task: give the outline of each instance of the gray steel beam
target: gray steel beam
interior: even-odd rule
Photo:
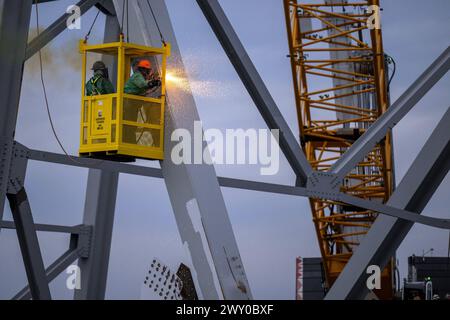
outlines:
[[[31,211],[26,192],[24,188],[22,188],[16,193],[9,193],[7,194],[15,224],[18,239],[26,272],[32,298],[35,300],[50,300],[51,296],[47,280],[43,261]]]
[[[390,205],[386,205],[378,202],[364,199],[346,194],[340,193],[338,197],[334,198],[333,200],[339,201],[361,208],[381,213],[388,216],[396,218],[437,228],[446,229],[450,229],[450,219],[438,218],[422,215],[418,215],[417,213],[410,210],[402,210]]]
[[[384,215],[379,215],[367,234],[327,294],[326,299],[330,300],[351,299],[362,299],[368,290],[365,284],[367,275],[366,268],[370,265],[377,265],[384,268],[412,227],[412,222],[398,219]],[[450,169],[450,132],[447,127],[450,122],[450,108],[444,116],[424,146],[388,202],[390,206],[416,212],[420,214]]]
[[[157,168],[148,167],[115,162],[104,160],[100,161],[96,159],[84,158],[73,156],[68,157],[64,154],[60,154],[44,151],[28,149],[28,159],[32,160],[59,164],[79,167],[83,168],[100,169],[107,171],[157,178],[163,178],[162,170]],[[256,191],[279,193],[281,194],[302,196],[305,195],[304,188],[299,188],[291,186],[266,183],[262,182],[237,179],[225,177],[217,177],[220,186],[225,187],[251,190]]]
[[[57,36],[67,28],[67,19],[72,15],[69,13],[65,13],[52,23],[47,29],[40,33],[40,35],[32,40],[28,45],[26,51],[25,60],[27,60],[44,47]],[[80,9],[82,15],[99,2],[99,0],[81,0],[76,4]]]
[[[312,173],[312,169],[297,141],[260,76],[252,62],[240,40],[217,0],[197,0],[197,2],[210,25],[246,88],[267,125],[271,129],[280,129],[279,146],[287,159],[298,179],[299,184],[306,185],[307,178]]]
[[[94,159],[74,157],[72,155],[70,160],[66,155],[52,153],[44,151],[28,150],[28,159],[33,160],[89,168],[102,168],[102,170],[156,178],[163,178],[161,169],[106,161],[101,161]],[[326,196],[331,200],[340,201],[370,210],[376,211],[393,217],[439,228],[449,229],[449,220],[436,218],[427,216],[419,216],[412,212],[398,209],[384,204],[347,195],[331,189]],[[320,197],[320,193],[314,193],[310,190],[302,187],[298,187],[247,180],[225,177],[217,177],[220,187],[226,187],[254,191],[275,193],[279,194],[312,197],[316,196]],[[0,226],[9,227],[8,222],[3,222]],[[321,192],[326,191],[323,188]],[[75,227],[66,227],[69,228],[77,228]]]
[[[34,227],[36,231],[49,232],[61,233],[78,234],[81,232],[80,227],[82,225],[74,226],[63,226],[59,225],[39,224],[35,224]],[[12,221],[1,221],[0,224],[1,227],[7,229],[15,229],[15,223]]]
[[[218,177],[219,186],[238,189],[257,191],[262,192],[267,192],[279,194],[301,196],[307,196],[306,190],[305,188],[283,185],[261,182],[230,178]]]
[[[349,148],[339,160],[334,163],[330,170],[332,173],[336,174],[338,179],[342,179],[348,173],[370,152],[376,144],[384,138],[388,130],[394,127],[450,69],[450,47],[448,47],[431,65],[405,92],[366,132]]]
[[[49,283],[54,280],[54,279],[71,265],[75,260],[79,258],[79,254],[75,242],[72,238],[71,241],[70,248],[62,255],[53,262],[45,271],[47,282]],[[31,298],[30,286],[26,286],[16,294],[11,300],[27,300]]]
[[[0,120],[0,220],[2,219],[9,176],[9,170],[11,163],[12,150],[18,111],[22,80],[23,68],[23,63],[25,55],[29,28],[32,4],[32,0],[18,1],[0,0],[0,42],[2,45],[0,47]]]
[[[220,299],[222,292],[225,299],[251,299],[251,293],[232,227],[213,165],[203,164],[183,164],[177,165],[171,161],[171,151],[177,142],[171,140],[172,133],[177,129],[187,129],[194,138],[194,122],[200,120],[192,94],[186,92],[175,86],[168,86],[167,91],[168,101],[166,110],[165,127],[165,160],[161,162],[162,171],[182,241],[189,251],[192,262],[189,266],[198,285],[199,296],[205,299]],[[147,45],[161,46],[160,38],[156,24],[146,1],[130,1],[129,15],[130,21],[130,41]],[[163,0],[149,0],[164,38],[171,46],[171,56],[168,60],[168,70],[176,70],[186,76],[183,62],[166,6]],[[120,17],[123,1],[114,1],[117,13]],[[207,146],[203,143],[204,150]]]
[[[73,156],[68,157],[67,155],[37,150],[31,150],[30,148],[28,158],[31,160],[58,164],[92,169],[100,169],[104,171],[118,172],[123,173],[150,177],[161,178],[163,177],[160,169],[156,168],[134,165],[105,160],[92,159]]]
[[[114,5],[112,1],[113,0],[102,0],[104,1],[99,1],[96,5],[96,6],[103,14],[107,15],[116,16]]]
[[[13,143],[13,152],[12,161],[8,172],[9,178],[7,189],[7,196],[11,210],[22,256],[29,285],[31,294],[34,300],[43,300],[51,299],[48,283],[46,279],[44,265],[40,249],[39,243],[30,205],[24,186],[26,171],[28,160],[24,157],[16,157],[24,152],[20,145]]]
[[[105,298],[105,293],[113,226],[118,180],[118,173],[95,170],[90,170],[88,177],[83,225],[92,226],[92,238],[88,257],[83,257],[78,260],[78,266],[80,267],[81,281],[81,289],[76,289],[74,296],[76,300],[101,300]]]
[[[78,264],[80,268],[81,278],[81,289],[75,290],[74,299],[102,300],[105,296],[106,285],[112,236],[115,207],[118,186],[119,174],[115,172],[103,170],[89,169],[83,225],[93,226],[93,235],[90,253],[88,257],[79,258]],[[115,15],[107,15],[105,21],[104,42],[116,42],[119,38],[120,30],[119,23]],[[113,70],[113,76],[117,67],[117,60],[107,58],[103,57],[108,66]]]

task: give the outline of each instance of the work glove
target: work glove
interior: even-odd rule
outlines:
[[[161,80],[159,79],[155,79],[151,80],[148,82],[149,88],[152,88],[161,86]]]

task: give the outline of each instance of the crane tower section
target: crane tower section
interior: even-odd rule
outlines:
[[[315,170],[327,171],[360,136],[386,111],[389,106],[387,64],[383,49],[381,27],[379,16],[380,9],[378,0],[361,1],[327,0],[306,1],[294,0],[284,0],[285,11],[301,144],[308,160]],[[322,199],[310,199],[310,206],[322,256],[327,288],[331,286],[376,218],[376,213],[334,201]],[[390,131],[384,140],[379,143],[342,181],[341,191],[362,198],[375,201],[386,202],[392,193],[394,185],[392,141]],[[392,263],[382,273],[382,289],[374,291],[381,298],[389,298],[392,294],[393,282]]]

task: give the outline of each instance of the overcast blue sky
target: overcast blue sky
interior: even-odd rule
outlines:
[[[318,256],[319,252],[307,199],[295,197],[222,189],[254,297],[262,299],[294,299],[295,256]],[[185,257],[163,180],[121,175],[108,279],[107,298],[122,299],[139,299],[141,280],[150,259],[155,256],[175,268]],[[265,124],[212,32],[194,0],[166,0],[190,79],[195,83],[208,82],[207,90],[193,92],[205,128],[265,128]],[[450,43],[450,2],[446,0],[430,0],[425,7],[421,0],[384,0],[382,18],[385,51],[397,60],[397,74],[392,83],[392,101],[396,100],[404,91]],[[288,52],[282,0],[221,0],[222,5],[271,93],[294,133],[298,133]],[[44,66],[50,105],[58,133],[70,153],[77,154],[79,134],[80,76],[77,48],[78,39],[84,37],[97,11],[92,10],[83,17],[81,31],[66,31],[46,49]],[[87,170],[30,162],[26,184],[36,222],[72,225],[81,223]],[[450,78],[448,74],[394,129],[396,176],[399,182],[437,123],[450,104]],[[37,61],[35,56],[26,64],[16,136],[17,140],[31,148],[60,152],[49,126],[37,71]],[[14,230],[2,230],[0,234],[0,298],[9,298],[27,282]],[[434,255],[447,255],[449,232],[415,225],[397,253],[403,275],[407,269],[406,256],[434,248]],[[279,175],[261,178],[258,166],[216,166],[218,175],[292,184],[295,178],[283,157]],[[65,235],[39,234],[44,258],[47,265],[66,249],[68,241]],[[449,217],[448,200],[450,181],[447,177],[424,212],[435,217]],[[75,1],[62,0],[41,5],[41,23],[45,27]],[[62,274],[51,284],[55,298],[71,298],[72,293],[65,288],[66,275]],[[101,41],[104,20],[101,15],[94,29],[91,42]],[[9,208],[5,209],[5,219],[11,219]],[[36,22],[33,13],[32,26]]]

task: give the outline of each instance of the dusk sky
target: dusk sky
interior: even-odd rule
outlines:
[[[307,199],[296,197],[222,188],[223,193],[253,295],[257,299],[293,299],[295,288],[295,260],[296,256],[315,257],[320,255]],[[186,258],[163,180],[121,174],[120,178],[106,297],[112,299],[139,299],[144,273],[151,259],[156,256],[175,270]],[[166,0],[198,109],[204,128],[232,129],[267,128],[264,122],[194,0]],[[430,0],[426,6],[419,0],[383,0],[382,20],[385,51],[397,61],[397,72],[391,86],[391,101],[395,101],[450,43],[450,2],[446,0]],[[222,0],[220,2],[269,90],[295,135],[298,131],[288,47],[282,0]],[[77,51],[78,40],[84,37],[98,11],[92,8],[82,19],[82,29],[66,31],[44,50],[44,69],[50,106],[58,134],[69,153],[77,154],[79,143],[80,86],[81,82],[79,55]],[[82,223],[87,170],[31,161],[28,168],[26,185],[35,221],[41,223],[72,225]],[[450,76],[448,73],[394,129],[396,178],[399,183],[434,128],[450,105]],[[26,63],[16,135],[16,140],[33,149],[61,152],[52,134],[47,116],[38,74],[38,61],[35,56]],[[0,233],[0,299],[9,299],[26,284],[26,277],[15,231],[2,229]],[[433,256],[447,256],[449,232],[416,224],[397,252],[402,278],[407,274],[407,256],[434,249]],[[216,175],[293,185],[295,178],[286,160],[282,156],[279,173],[274,176],[260,176],[258,165],[216,165]],[[46,266],[67,249],[69,239],[65,235],[38,233]],[[450,181],[448,175],[424,211],[426,215],[450,218],[448,200]],[[40,5],[41,28],[47,26],[64,12],[74,0],[61,0]],[[53,298],[70,299],[74,293],[64,286],[68,275],[63,273],[51,283]],[[100,14],[89,42],[102,42],[104,17]],[[4,220],[12,220],[8,204],[5,208]],[[139,165],[158,165],[140,160]],[[35,27],[35,14],[33,10],[31,25]]]

